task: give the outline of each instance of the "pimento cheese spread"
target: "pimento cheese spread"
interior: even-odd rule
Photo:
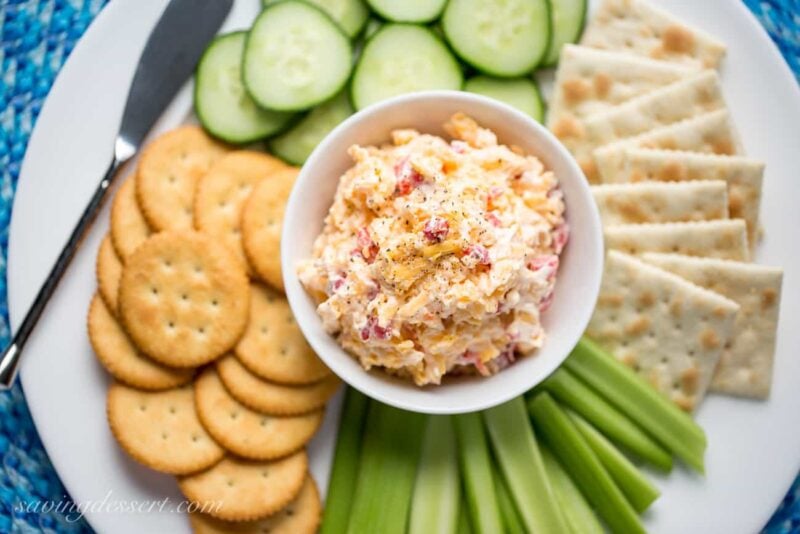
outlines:
[[[471,372],[489,376],[542,346],[545,336],[540,316],[551,304],[561,252],[568,238],[563,197],[557,179],[538,159],[514,147],[499,144],[495,134],[459,112],[444,126],[452,141],[408,129],[392,131],[390,146],[353,146],[348,150],[355,163],[341,178],[323,230],[314,243],[313,257],[299,264],[299,280],[319,304],[317,309],[325,329],[367,369],[381,367],[392,373],[412,378],[417,385],[439,384],[445,374]]]

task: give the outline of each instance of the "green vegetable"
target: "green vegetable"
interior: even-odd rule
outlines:
[[[562,403],[578,413],[594,425],[607,436],[641,459],[664,471],[669,471],[672,467],[672,457],[662,446],[602,397],[573,374],[566,367],[561,367],[544,382],[541,387],[552,395]]]
[[[704,472],[703,456],[707,442],[703,430],[694,422],[690,416],[650,386],[630,369],[584,337],[578,344],[565,362],[566,367],[596,390],[631,419],[654,437],[673,453],[699,472]]]
[[[348,534],[405,534],[407,526],[412,495],[426,421],[426,415],[400,410],[372,400],[368,412],[357,481],[348,528]]]
[[[526,531],[521,518],[515,506],[509,490],[502,478],[496,466],[493,470],[494,480],[497,493],[498,503],[507,534],[525,534]]]
[[[571,534],[605,534],[605,531],[591,507],[575,484],[544,443],[540,443],[540,448],[545,469],[554,491],[558,503],[566,519]]]
[[[460,489],[456,439],[451,416],[429,416],[422,445],[422,452],[417,471],[412,501],[409,534],[426,534],[433,532],[440,534],[452,534],[456,532],[459,511]]]
[[[583,418],[574,412],[567,411],[578,429],[599,459],[636,511],[640,513],[644,511],[659,497],[660,493],[656,487],[604,436]]]
[[[496,458],[518,510],[528,531],[539,533],[562,533],[566,528],[566,523],[555,500],[554,494],[546,475],[537,443],[530,425],[523,398],[519,397],[483,412],[484,419]]]
[[[497,500],[496,491],[492,475],[492,465],[486,437],[480,413],[474,413],[453,415],[458,443],[461,472],[467,500],[470,519],[472,530],[478,534],[494,534],[502,532],[502,522]]]
[[[586,441],[569,418],[548,393],[544,392],[537,395],[530,401],[529,408],[536,430],[541,433],[555,455],[603,520],[613,532],[632,533],[644,533],[645,531],[635,511],[605,469]]]
[[[457,529],[458,534],[473,534],[473,530],[471,524],[468,511],[468,506],[466,498],[462,490],[460,501]]]
[[[355,389],[348,387],[345,393],[345,398],[341,412],[332,468],[327,492],[327,496],[319,534],[344,534],[347,530],[353,494],[356,484],[365,418],[368,404],[368,398]]]

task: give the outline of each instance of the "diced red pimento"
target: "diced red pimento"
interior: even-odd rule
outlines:
[[[392,330],[388,327],[381,327],[376,316],[370,316],[367,321],[367,324],[361,329],[360,334],[362,340],[366,341],[372,338],[382,340],[389,339]]]
[[[483,246],[479,244],[473,244],[468,246],[465,250],[465,255],[475,259],[478,265],[491,266],[491,261],[488,249]]]
[[[368,263],[372,263],[375,259],[379,250],[378,246],[371,238],[368,228],[364,227],[357,232],[357,247],[353,252],[361,254]]]
[[[400,196],[404,196],[408,194],[421,184],[424,180],[424,177],[412,166],[407,157],[404,158],[395,165],[394,170],[396,178],[396,184],[395,193]]]
[[[340,273],[334,276],[329,280],[329,284],[328,295],[337,292],[346,283],[347,273]]]
[[[432,216],[426,223],[423,230],[423,234],[428,241],[432,243],[438,243],[444,240],[449,232],[449,223],[446,219],[436,216]]]
[[[567,243],[569,239],[569,225],[565,222],[555,228],[553,232],[553,245],[555,254],[560,254],[563,250]]]
[[[481,375],[486,376],[490,376],[491,372],[480,359],[477,353],[467,349],[461,358],[473,364],[476,369]]]
[[[547,254],[543,255],[537,256],[528,262],[528,268],[533,271],[539,271],[544,270],[546,273],[546,278],[549,282],[555,278],[559,265],[559,257],[554,254]]]
[[[492,224],[493,226],[498,227],[502,226],[502,222],[496,214],[492,211],[488,211],[485,215],[486,220]]]

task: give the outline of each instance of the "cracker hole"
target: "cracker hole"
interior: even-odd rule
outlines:
[[[181,300],[184,301],[184,302],[189,300],[189,299],[188,295],[184,293],[184,294],[181,295]]]
[[[265,469],[266,470],[262,470],[261,474],[263,478],[267,478],[269,475],[269,471]]]
[[[672,248],[672,252],[676,253],[680,251],[680,247],[678,245],[674,245]]]
[[[675,329],[679,331],[681,331],[683,327],[681,323],[676,323],[675,325]]]
[[[195,274],[201,274],[203,273],[203,269],[200,265],[196,265],[195,264],[194,269]]]
[[[238,416],[238,412],[236,411],[232,411],[230,414],[230,418],[236,420]]]
[[[668,358],[665,356],[661,358],[661,363],[665,365],[668,363]]]
[[[286,322],[289,324],[291,324],[295,321],[294,320],[292,315],[288,315],[286,318]]]
[[[656,336],[655,332],[651,330],[652,331],[649,331],[647,335],[651,338],[655,338]]]
[[[169,321],[167,325],[170,330],[173,330],[175,327],[175,323],[173,321]]]
[[[145,404],[144,406],[143,404],[139,406],[140,411],[145,412],[147,408]]]
[[[290,517],[294,515],[294,510],[290,508],[286,510],[286,515]]]
[[[268,219],[267,221],[267,225],[271,227],[275,226],[275,220],[273,219]]]
[[[693,358],[695,356],[695,352],[694,350],[690,350],[688,353],[689,357]]]
[[[158,296],[159,291],[158,290],[156,287],[151,287],[151,292],[154,296]]]
[[[198,334],[203,335],[205,334],[205,327],[199,327],[197,330]]]
[[[184,151],[185,152],[181,152],[180,157],[180,159],[185,161],[188,157],[188,153]]]
[[[191,438],[192,442],[197,442],[199,441],[199,437],[196,435],[192,435]]]
[[[639,372],[641,371],[641,366],[638,364],[634,364],[632,368],[633,368],[634,371],[638,373]]]
[[[221,208],[225,208],[227,206],[227,202],[224,200],[220,201],[219,200],[218,206]]]
[[[165,440],[168,438],[168,434],[165,432],[166,433],[162,433],[162,439]]]
[[[233,487],[235,483],[235,481],[231,479],[230,478],[227,482],[227,486],[229,487]]]
[[[672,389],[677,391],[678,390],[680,389],[680,385],[679,382],[675,381],[672,385]]]
[[[168,178],[169,183],[175,183],[176,181],[176,177],[173,175],[169,175]]]
[[[169,413],[171,414],[175,414],[177,411],[175,407],[174,406],[170,406],[169,409]]]
[[[288,350],[286,346],[282,347],[281,346],[280,353],[282,356],[286,356],[288,354]]]
[[[213,299],[211,302],[212,307],[216,307],[215,308],[219,306],[219,303],[217,299]]]
[[[732,345],[732,343],[731,342],[727,342],[724,344],[724,348],[726,349],[730,349]]]
[[[269,422],[269,418],[265,417],[260,420],[260,425],[261,427],[265,427],[267,426]]]
[[[262,326],[261,328],[261,332],[264,336],[265,335],[268,333],[268,327],[266,326]]]

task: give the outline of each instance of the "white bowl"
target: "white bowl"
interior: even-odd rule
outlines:
[[[450,91],[428,91],[399,96],[361,110],[341,124],[316,148],[303,167],[289,199],[284,218],[281,250],[283,276],[288,299],[297,321],[309,343],[328,367],[344,381],[368,396],[398,408],[436,414],[471,412],[495,406],[525,392],[543,380],[561,364],[581,336],[591,316],[598,295],[603,263],[603,243],[599,216],[586,179],[572,157],[550,132],[530,118],[507,105],[470,93]],[[562,255],[553,304],[542,317],[547,338],[542,348],[493,376],[446,378],[440,386],[417,387],[410,381],[392,377],[378,369],[367,371],[330,336],[324,331],[313,300],[300,284],[296,272],[298,262],[311,256],[312,245],[323,226],[323,221],[332,203],[340,176],[353,164],[346,151],[353,144],[370,145],[388,142],[391,129],[412,127],[422,132],[443,135],[442,124],[460,110],[495,132],[502,143],[516,145],[539,158],[558,178],[564,194],[571,237]]]

